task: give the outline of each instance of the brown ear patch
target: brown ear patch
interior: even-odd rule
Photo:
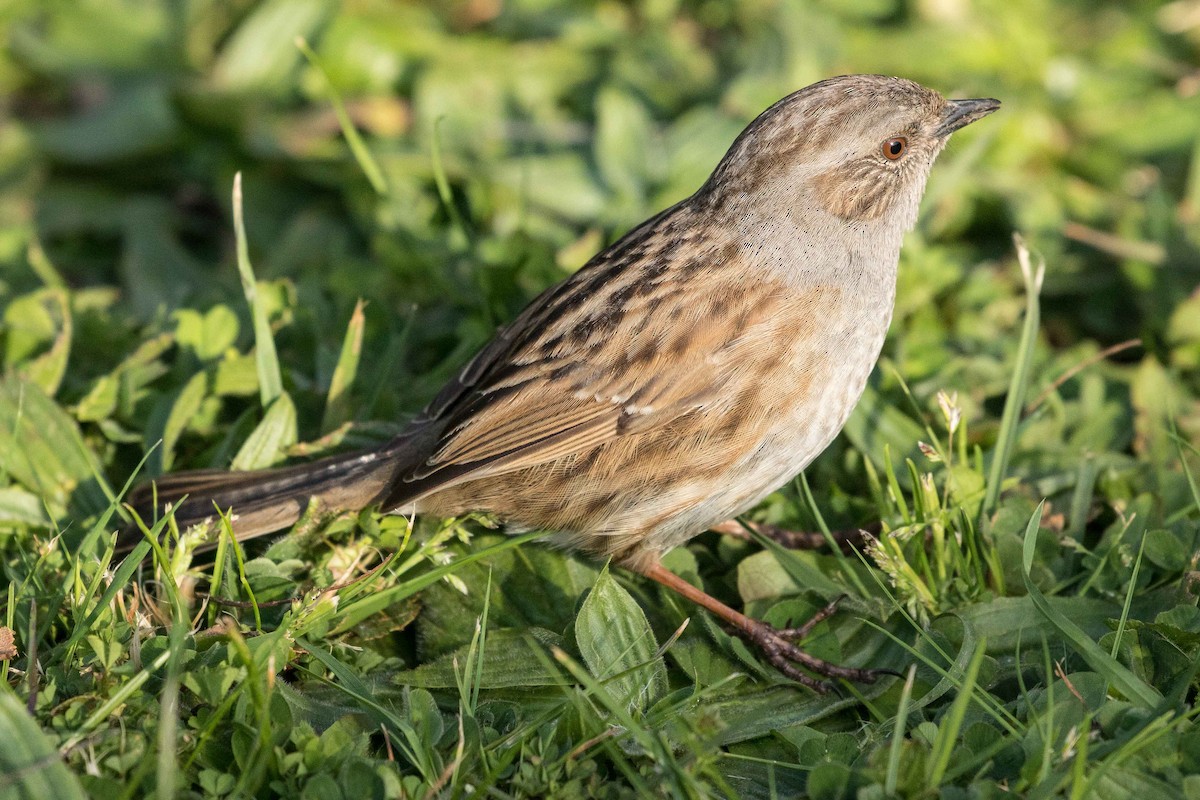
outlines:
[[[830,213],[844,220],[873,220],[881,216],[890,204],[897,184],[897,176],[890,171],[869,160],[849,163],[823,173],[814,180],[815,197],[819,204]]]

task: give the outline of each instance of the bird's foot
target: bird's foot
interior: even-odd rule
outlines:
[[[872,683],[882,674],[895,674],[888,670],[877,670],[843,667],[807,654],[798,645],[812,630],[815,626],[835,613],[842,598],[840,597],[829,603],[801,626],[778,629],[735,610],[656,563],[651,563],[638,569],[642,574],[674,591],[712,613],[732,628],[736,634],[761,651],[767,660],[784,675],[821,693],[826,693],[834,689],[830,680],[841,679],[862,683]],[[800,667],[829,680],[820,680],[802,671]]]
[[[816,625],[834,615],[844,595],[834,599],[799,627],[776,628],[762,621],[750,620],[750,624],[738,628],[738,633],[761,652],[768,662],[784,675],[822,694],[830,692],[834,687],[830,680],[820,680],[800,670],[798,666],[827,679],[843,679],[858,683],[874,683],[881,674],[893,674],[886,670],[875,670],[840,666],[808,654],[798,646],[811,632]]]

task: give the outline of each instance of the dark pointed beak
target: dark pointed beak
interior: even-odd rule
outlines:
[[[942,112],[940,123],[935,131],[935,135],[942,136],[947,136],[963,127],[996,111],[1001,105],[1000,101],[992,98],[948,100]]]

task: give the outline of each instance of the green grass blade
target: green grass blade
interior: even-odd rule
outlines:
[[[281,371],[267,314],[258,292],[258,287],[249,257],[245,229],[243,209],[242,177],[240,171],[234,177],[233,200],[233,210],[238,269],[244,293],[251,310],[255,340],[255,357],[259,380],[261,405],[265,409],[283,392]]]
[[[31,235],[26,250],[27,261],[32,271],[44,285],[51,288],[66,289],[68,285],[57,268],[47,255],[40,241],[35,235]]]
[[[1036,548],[1036,540],[1044,502],[1034,512],[1026,528],[1023,552],[1023,578],[1026,589],[1036,608],[1063,636],[1066,641],[1090,666],[1128,699],[1148,709],[1154,709],[1163,698],[1158,691],[1144,682],[1118,661],[1106,653],[1073,622],[1050,604],[1032,579],[1030,572]]]
[[[101,597],[93,606],[91,611],[84,617],[76,622],[71,634],[66,641],[57,646],[56,651],[68,651],[88,634],[99,616],[104,613],[118,593],[132,580],[133,574],[138,568],[151,546],[149,542],[143,539],[130,553],[118,567]],[[156,537],[165,526],[168,518],[164,517],[150,530]]]
[[[313,68],[321,75],[340,127],[357,162],[377,194],[385,196],[388,192],[388,185],[382,172],[351,120],[340,97],[323,65],[304,37],[296,37],[295,43]]]
[[[492,589],[491,578],[491,569],[483,601],[483,608],[476,620],[475,628],[460,668],[457,658],[453,661],[455,684],[458,691],[460,712],[469,718],[475,719],[479,696],[478,692],[483,679],[482,670],[486,655],[488,622]]]
[[[457,569],[475,561],[488,558],[503,551],[545,535],[541,531],[515,536],[483,550],[476,551],[443,565],[437,567],[410,580],[339,607],[343,618],[335,630],[343,630],[350,619],[353,625],[359,621],[421,591]]]
[[[890,450],[890,445],[885,445],[884,450],[885,454],[884,461],[884,467],[887,487],[890,498],[895,505],[901,517],[903,524],[910,525],[915,521],[904,498],[905,494],[899,484]]]
[[[1014,368],[1002,414],[997,442],[988,476],[985,497],[981,512],[983,519],[992,513],[997,503],[1015,440],[1021,411],[1024,405],[1032,370],[1035,343],[1040,324],[1040,303],[1039,298],[1045,271],[1045,262],[1041,259],[1035,269],[1031,264],[1031,256],[1020,235],[1013,235],[1026,289],[1026,312]]]
[[[421,773],[425,781],[432,782],[438,779],[438,771],[434,766],[435,755],[432,751],[436,743],[422,741],[414,727],[406,720],[381,703],[374,699],[375,691],[360,676],[354,668],[344,663],[325,649],[298,637],[297,645],[304,648],[312,657],[332,673],[337,680],[334,685],[357,704],[378,723],[404,736],[397,743],[406,757]]]
[[[442,204],[462,242],[471,250],[474,246],[474,239],[472,231],[455,202],[446,172],[442,155],[440,129],[443,118],[439,117],[434,123],[433,135],[431,141],[431,158],[436,188]]]
[[[912,691],[916,674],[916,664],[912,664],[909,668],[903,687],[895,718],[892,739],[889,749],[888,759],[885,777],[884,791],[886,796],[890,797],[896,794],[903,745]]]
[[[262,674],[263,666],[259,664],[243,636],[237,628],[230,627],[226,634],[231,651],[238,655],[247,673],[243,686],[249,689],[249,700],[247,707],[257,719],[256,737],[249,755],[244,757],[242,770],[232,796],[256,796],[256,790],[262,780],[263,772],[268,768],[273,756],[271,745],[270,708],[271,698],[269,675]],[[257,645],[269,645],[272,638],[279,639],[283,631],[278,631],[253,641]]]
[[[179,617],[180,608],[175,608],[176,618],[171,626],[168,651],[170,656],[166,668],[166,676],[160,696],[160,704],[158,718],[156,772],[156,794],[164,800],[175,797],[180,769],[177,751],[177,740],[179,723],[180,669],[182,651],[188,629],[186,616]]]
[[[927,787],[936,790],[940,785],[950,763],[966,712],[975,690],[979,672],[986,650],[986,641],[981,639],[976,646],[957,694],[948,712],[942,719],[939,725],[927,774]]]
[[[1087,515],[1091,505],[1095,490],[1095,484],[1098,472],[1095,456],[1090,452],[1084,454],[1081,458],[1077,477],[1069,508],[1068,525],[1066,534],[1069,538],[1078,540],[1082,537],[1087,521]]]
[[[159,655],[152,663],[141,670],[131,679],[123,684],[111,694],[107,698],[98,708],[81,723],[72,735],[65,740],[60,749],[66,751],[78,746],[90,733],[112,714],[116,713],[128,700],[141,690],[142,686],[154,675],[167,664],[173,652],[169,649]]]
[[[331,379],[321,424],[322,432],[327,433],[353,418],[353,410],[349,391],[356,378],[360,362],[365,322],[364,310],[365,304],[361,297],[357,302],[350,318],[337,363]]]
[[[1171,424],[1171,437],[1176,449],[1177,456],[1186,479],[1192,498],[1194,509],[1200,512],[1200,490],[1187,460],[1185,450],[1200,455],[1200,451],[1191,443],[1179,435],[1176,421],[1172,417]],[[1180,514],[1190,513],[1192,509],[1181,510]]]
[[[1138,552],[1133,565],[1122,609],[1110,654],[1112,658],[1116,659],[1119,652],[1121,643],[1127,624],[1130,610],[1137,586],[1137,580],[1143,560],[1145,545],[1147,537],[1144,529],[1139,543]]]
[[[261,611],[255,594],[247,576],[244,552],[232,528],[228,509],[218,509],[222,538],[226,539],[233,554],[238,574],[239,582],[249,601],[255,620],[255,630],[261,633],[263,629],[262,624]]]
[[[853,584],[861,597],[867,597],[869,593],[866,586],[857,572],[852,566],[850,560],[834,537],[819,507],[809,484],[805,473],[801,473],[798,480],[802,499],[813,516],[833,556],[842,564],[843,572]],[[864,464],[870,464],[869,460],[865,460]]]

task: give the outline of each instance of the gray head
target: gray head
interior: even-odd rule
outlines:
[[[756,118],[736,140],[700,193],[710,207],[748,206],[778,217],[804,209],[807,225],[849,223],[859,228],[878,228],[898,236],[913,226],[929,169],[951,133],[999,108],[999,101],[992,99],[948,100],[936,92],[906,79],[876,75],[848,75],[821,81],[785,97]],[[828,216],[828,220],[812,220],[813,214]]]

